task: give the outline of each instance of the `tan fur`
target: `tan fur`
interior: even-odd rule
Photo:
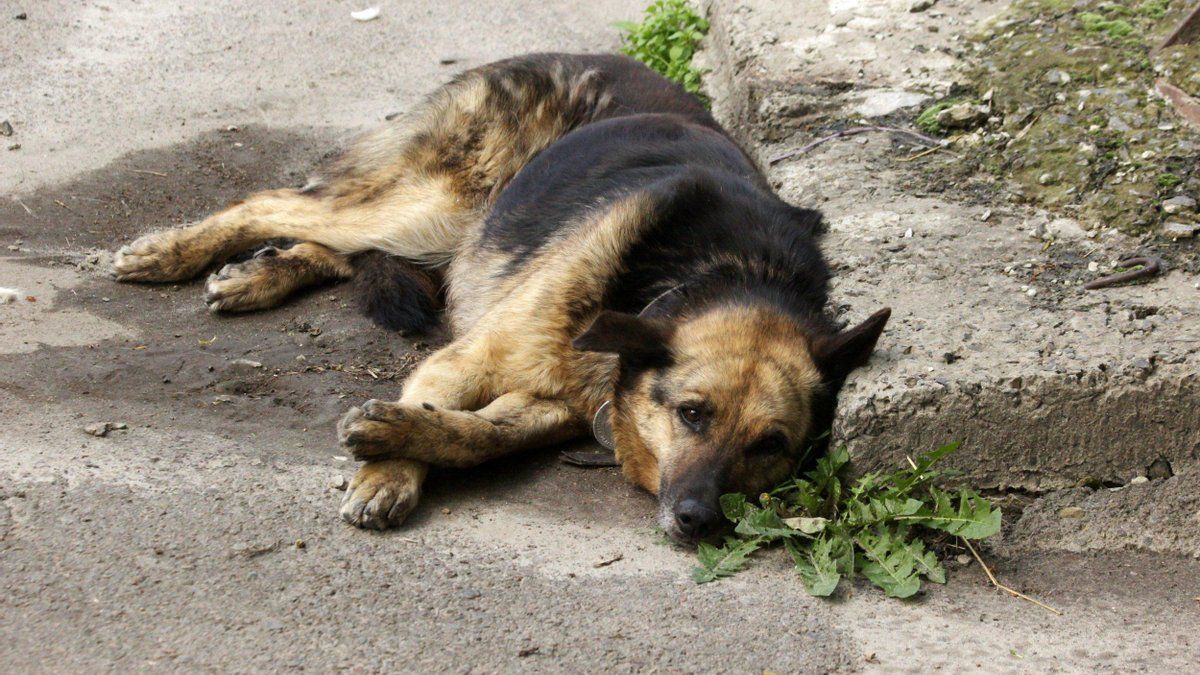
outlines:
[[[285,297],[299,289],[327,280],[349,278],[353,273],[353,268],[347,258],[319,244],[303,242],[285,250],[267,249],[272,255],[258,255],[242,263],[227,265],[208,279],[205,288],[205,300],[211,311],[249,311],[269,308],[279,304]]]
[[[496,64],[465,73],[408,115],[359,139],[332,167],[328,174],[303,190],[275,190],[263,192],[191,226],[148,234],[120,250],[113,264],[118,280],[146,282],[178,281],[194,277],[218,259],[258,245],[271,238],[292,238],[316,243],[342,254],[378,249],[413,260],[436,264],[447,263],[473,227],[477,226],[487,205],[532,156],[585,120],[575,118],[578,109],[596,113],[609,103],[594,71],[567,73],[561,68],[544,77],[551,81],[520,84],[506,79]]]
[[[808,339],[798,326],[781,315],[759,308],[734,307],[704,314],[694,320],[682,323],[670,339],[676,362],[659,378],[670,398],[665,404],[654,401],[649,378],[643,378],[636,390],[620,399],[613,427],[621,462],[628,479],[657,494],[663,483],[687,473],[689,469],[728,456],[733,462],[729,476],[732,487],[769,483],[771,474],[782,478],[791,463],[767,466],[771,462],[743,460],[745,444],[771,430],[781,430],[797,444],[807,436],[813,395],[822,379],[808,348]],[[713,407],[714,416],[705,441],[683,429],[676,415],[676,406],[691,401],[702,401]]]
[[[303,242],[276,255],[227,267],[208,281],[212,309],[238,311],[268,307],[303,285],[351,274],[346,255],[374,248],[434,266],[448,263],[449,317],[456,339],[421,364],[406,383],[397,403],[372,401],[350,411],[339,425],[339,440],[364,461],[342,502],[342,518],[358,526],[380,528],[400,523],[417,503],[429,464],[468,466],[508,453],[548,444],[582,433],[595,410],[613,395],[617,366],[616,355],[576,351],[571,342],[598,313],[606,282],[618,272],[624,255],[652,220],[655,204],[648,194],[635,194],[593,213],[512,273],[500,274],[510,262],[507,256],[477,245],[484,214],[508,181],[538,152],[611,103],[596,72],[555,62],[543,72],[516,77],[502,63],[467,72],[405,118],[359,139],[320,180],[304,189],[261,192],[192,226],[148,234],[120,250],[114,264],[122,281],[174,281],[193,277],[218,260],[277,237]],[[807,419],[808,395],[819,380],[802,333],[788,321],[766,311],[730,310],[681,325],[670,346],[682,358],[670,371],[674,396],[706,396],[719,410],[746,410],[721,417],[719,438],[751,437],[769,428],[784,428],[795,439],[806,433],[794,420]],[[657,403],[646,380],[619,402],[614,424],[619,456],[630,479],[655,493],[670,477],[727,448],[718,443],[701,447],[678,432],[673,402]],[[735,469],[738,477],[777,472],[780,467],[747,460]]]

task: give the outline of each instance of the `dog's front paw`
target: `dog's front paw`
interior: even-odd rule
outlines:
[[[416,464],[401,459],[369,463],[360,468],[347,489],[340,508],[340,516],[347,522],[357,527],[380,530],[399,526],[418,503],[424,470]]]
[[[118,281],[131,282],[164,282],[185,280],[197,276],[210,262],[210,256],[196,252],[188,244],[182,230],[167,230],[146,235],[119,249],[114,258],[114,271]]]
[[[228,264],[212,275],[206,280],[204,300],[211,312],[237,312],[264,309],[277,305],[290,289],[280,277],[281,266],[277,264],[278,250],[269,247],[256,254],[254,258],[238,264]]]
[[[359,460],[377,459],[395,455],[402,447],[409,434],[411,422],[406,413],[405,407],[400,404],[388,403],[372,399],[364,403],[362,407],[351,408],[339,421],[337,429],[339,444],[346,448]]]

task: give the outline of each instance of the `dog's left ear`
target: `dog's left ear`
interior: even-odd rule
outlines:
[[[866,364],[890,316],[891,308],[883,308],[855,327],[832,336],[822,336],[814,339],[811,347],[813,356],[825,379],[839,388],[851,371]]]
[[[605,310],[598,315],[589,327],[571,343],[575,349],[582,351],[615,353],[620,356],[623,364],[635,367],[651,367],[669,362],[670,358],[669,340],[670,336],[670,324],[661,320],[644,318],[630,314]]]

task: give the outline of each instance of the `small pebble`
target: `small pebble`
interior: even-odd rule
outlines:
[[[1047,72],[1044,78],[1045,82],[1057,85],[1066,84],[1071,82],[1071,76],[1063,70],[1054,69]]]
[[[1144,484],[1149,482],[1149,478],[1145,476],[1137,476],[1130,480],[1130,485],[1137,485]]]
[[[107,423],[93,423],[85,426],[84,431],[89,434],[98,437],[102,437],[106,436],[110,429],[110,425]]]
[[[1083,509],[1079,507],[1072,506],[1070,507],[1066,507],[1060,510],[1059,513],[1060,518],[1065,519],[1080,519],[1084,517],[1085,513]]]
[[[339,474],[332,477],[329,482],[329,487],[336,490],[343,490],[347,489],[347,482],[344,476]]]

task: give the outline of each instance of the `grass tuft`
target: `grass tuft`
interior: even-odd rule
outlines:
[[[642,22],[619,22],[614,24],[622,33],[622,45],[621,52],[638,60],[681,86],[691,94],[700,95],[701,78],[704,73],[691,64],[696,48],[708,30],[709,22],[695,12],[685,0],[657,0],[645,10]]]

